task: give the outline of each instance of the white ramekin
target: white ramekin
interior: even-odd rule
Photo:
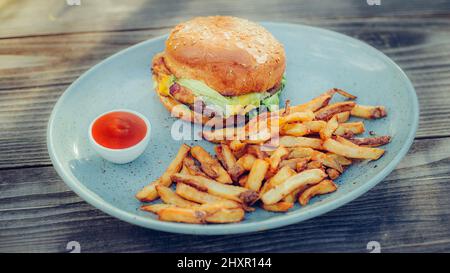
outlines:
[[[94,150],[102,157],[106,160],[118,164],[123,164],[128,163],[134,160],[140,156],[145,150],[148,145],[150,137],[150,133],[151,129],[150,123],[146,117],[139,113],[135,111],[126,109],[116,109],[104,113],[96,117],[91,123],[89,127],[89,141]],[[105,115],[112,112],[125,112],[133,114],[141,118],[145,123],[147,127],[146,134],[142,140],[133,146],[127,148],[121,149],[113,149],[105,147],[97,143],[94,138],[92,134],[92,127],[96,120]]]

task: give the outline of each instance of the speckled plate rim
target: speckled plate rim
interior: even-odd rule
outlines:
[[[125,49],[107,58],[94,66],[84,73],[67,88],[53,108],[48,124],[47,133],[47,147],[52,162],[57,172],[68,186],[83,199],[95,207],[110,215],[118,218],[124,221],[144,227],[162,231],[187,234],[206,235],[221,235],[253,232],[266,230],[284,226],[300,222],[323,214],[342,206],[364,194],[376,185],[392,172],[406,154],[413,142],[417,130],[419,117],[419,104],[415,90],[411,82],[401,68],[388,57],[378,50],[371,46],[361,41],[340,33],[320,28],[298,24],[267,22],[262,23],[267,26],[274,25],[290,27],[298,27],[320,32],[326,35],[330,35],[343,40],[360,43],[365,50],[369,50],[398,70],[406,84],[413,102],[412,106],[413,118],[409,133],[407,138],[399,152],[388,164],[385,168],[365,183],[339,198],[322,204],[305,212],[300,210],[290,213],[252,223],[243,223],[208,225],[197,225],[178,223],[164,222],[148,217],[141,216],[122,210],[107,202],[86,187],[72,174],[64,169],[63,164],[57,157],[54,151],[53,126],[55,120],[55,116],[70,90],[92,72],[99,69],[101,65],[110,62],[116,57],[145,44],[166,38],[166,35],[157,37],[147,40]]]

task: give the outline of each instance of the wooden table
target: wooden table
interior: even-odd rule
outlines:
[[[427,252],[450,251],[450,1],[425,1],[415,0],[403,1],[381,0],[381,5],[368,5],[365,0],[341,1],[330,0],[322,1],[198,1],[146,1],[142,0],[122,1],[81,0],[81,6],[68,6],[64,0],[40,1],[0,0],[0,252],[65,252],[68,241],[79,241],[82,252],[329,252],[367,252],[366,246],[369,241],[380,242],[382,252],[400,251]],[[420,100],[420,124],[415,141],[408,155],[391,175],[368,193],[347,205],[320,217],[286,227],[259,233],[229,236],[196,236],[172,234],[145,229],[118,220],[107,215],[83,201],[67,187],[53,169],[46,149],[46,126],[51,111],[56,101],[69,84],[89,68],[110,55],[134,44],[169,31],[170,27],[194,15],[230,14],[258,21],[282,21],[312,25],[334,30],[360,39],[383,51],[404,69],[413,82]]]

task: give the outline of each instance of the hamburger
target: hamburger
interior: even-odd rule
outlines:
[[[263,109],[271,111],[278,108],[280,93],[284,87],[285,53],[283,46],[273,35],[260,25],[241,18],[226,16],[211,16],[209,17],[197,17],[175,26],[170,33],[165,43],[165,50],[155,55],[152,62],[152,73],[156,91],[162,104],[175,116],[184,120],[196,123],[206,123],[212,121],[217,128],[219,124],[234,124],[244,122]]]

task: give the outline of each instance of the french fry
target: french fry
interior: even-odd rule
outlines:
[[[183,163],[184,159],[190,151],[191,147],[185,144],[182,144],[176,156],[169,165],[168,167],[161,177],[152,183],[146,186],[140,191],[136,194],[136,198],[141,201],[145,202],[149,202],[154,200],[158,198],[158,194],[156,190],[156,185],[161,185],[169,187],[172,184],[171,175],[176,173],[180,171]]]
[[[247,148],[247,153],[250,154],[254,155],[256,158],[263,159],[267,157],[266,153],[262,151],[261,150],[261,146],[259,145],[248,145]]]
[[[351,135],[364,133],[365,129],[364,123],[362,122],[349,122],[347,123],[341,123],[334,132],[335,135],[344,136],[349,134],[350,132],[351,134]]]
[[[215,147],[215,149],[216,155],[219,160],[226,169],[231,177],[233,181],[238,181],[239,177],[245,172],[245,169],[237,163],[237,161],[228,145],[222,144]]]
[[[369,159],[376,160],[382,156],[384,152],[384,150],[377,148],[372,148],[356,146],[351,146],[343,144],[342,143],[332,139],[328,139],[324,142],[323,146],[325,149],[333,153],[341,155],[347,157],[352,158],[365,159]]]
[[[161,185],[157,185],[156,188],[158,194],[163,202],[167,204],[171,204],[180,207],[187,208],[191,207],[198,206],[198,204],[184,199],[178,195],[169,188]]]
[[[141,210],[154,213],[155,214],[156,214],[161,210],[167,208],[175,207],[175,205],[169,204],[159,203],[161,204],[157,204],[147,205],[141,206]]]
[[[376,119],[381,118],[386,116],[387,114],[385,107],[381,106],[373,106],[361,105],[357,104],[351,111],[351,115],[354,116],[366,119]]]
[[[339,123],[343,123],[348,121],[350,117],[350,111],[345,111],[347,112],[343,112],[336,114],[337,120]]]
[[[326,171],[327,174],[330,179],[333,180],[337,179],[340,175],[340,173],[335,169],[331,168],[327,168]]]
[[[299,201],[299,203],[303,206],[304,206],[308,203],[311,198],[317,195],[320,195],[330,193],[336,191],[337,187],[332,180],[324,180],[319,183],[310,187],[300,194]]]
[[[262,159],[256,159],[251,169],[246,182],[245,187],[256,192],[258,192],[261,186],[267,172],[269,168],[269,166],[268,162]]]
[[[241,187],[245,187],[246,184],[248,179],[248,175],[242,175],[239,179],[238,183]]]
[[[307,159],[308,162],[309,160],[309,158],[293,158],[291,159],[282,160],[279,165],[279,167],[280,169],[287,166],[294,170],[297,168],[297,164],[300,162],[306,161],[304,160]]]
[[[301,123],[305,126],[306,126],[310,133],[319,133],[326,125],[327,124],[326,121],[320,120],[312,120],[314,121],[305,122]]]
[[[327,176],[323,170],[319,169],[312,169],[310,170],[306,170],[289,178],[285,181],[264,193],[261,197],[262,203],[269,205],[277,203],[279,201],[296,189],[305,185],[310,185],[317,184]]]
[[[290,108],[290,112],[302,112],[308,110],[315,112],[316,111],[323,107],[327,106],[332,97],[332,95],[335,93],[325,92],[326,93],[322,94],[306,103],[295,106],[291,106]]]
[[[335,115],[330,119],[329,119],[325,127],[320,132],[320,138],[323,140],[325,140],[331,137],[334,132],[338,127],[339,125],[336,115]]]
[[[235,157],[239,158],[245,154],[246,150],[246,148],[245,150],[247,144],[236,139],[231,141],[230,140],[229,146],[233,153]]]
[[[338,113],[350,111],[355,107],[356,103],[353,101],[346,101],[344,102],[339,102],[331,104],[315,112],[315,116],[316,120],[329,120],[333,116]]]
[[[237,208],[241,207],[241,204],[235,201],[223,198],[204,192],[200,191],[195,188],[183,183],[177,183],[176,190],[176,194],[177,194],[185,199],[198,203],[203,204],[220,203],[223,208]]]
[[[213,178],[220,183],[231,184],[232,180],[230,176],[220,164],[217,160],[212,157],[206,150],[199,146],[195,146],[191,148],[191,154],[196,160],[200,162],[202,170],[209,176]]]
[[[282,124],[298,122],[310,121],[314,120],[315,116],[313,112],[310,110],[306,110],[308,111],[300,112],[293,112],[291,113],[281,117],[280,119],[280,123],[282,126]]]
[[[322,145],[323,141],[321,139],[305,137],[281,136],[279,141],[280,145],[282,145],[285,147],[309,147],[315,149],[323,149]]]
[[[378,137],[357,138],[352,138],[348,140],[350,141],[357,145],[361,146],[376,147],[384,145],[390,142],[391,137],[389,136],[380,136]]]
[[[310,158],[314,155],[315,151],[314,149],[305,147],[297,147],[293,149],[292,149],[288,157],[288,159],[297,158]]]
[[[299,136],[303,136],[309,134],[310,132],[307,126],[301,123],[290,123],[283,125],[280,132],[281,135]]]
[[[261,195],[263,194],[272,188],[282,183],[290,177],[294,175],[296,175],[296,173],[293,169],[288,166],[285,166],[280,169],[272,178],[265,182],[263,186],[260,191]]]
[[[337,136],[336,135],[335,140],[338,142],[346,146],[353,147],[357,147],[355,148],[359,147],[358,145],[343,137]]]
[[[313,161],[308,162],[306,168],[307,170],[312,169],[321,169],[323,166],[322,162],[313,160]]]
[[[158,179],[151,183],[152,184],[147,185],[144,187],[137,193],[135,197],[142,202],[150,202],[158,198],[159,197],[155,186],[159,184],[160,182],[160,178],[158,178]]]
[[[321,163],[323,165],[337,170],[342,173],[343,172],[343,168],[341,164],[333,157],[331,157],[327,154],[318,151],[314,151],[312,157],[310,158],[314,161],[317,161]],[[314,168],[316,167],[311,167]]]
[[[239,222],[243,220],[245,216],[245,212],[243,209],[239,208],[234,208],[230,209],[222,209],[205,217],[205,221],[209,223],[228,223]]]
[[[257,158],[252,154],[246,154],[237,160],[237,164],[241,166],[244,170],[249,171],[252,167],[254,163]]]
[[[356,96],[355,96],[341,89],[335,88],[331,89],[333,90],[327,91],[330,92],[335,93],[333,92],[340,94],[340,95],[352,100],[356,99],[358,97]]]
[[[206,218],[207,216],[206,212],[196,209],[185,208],[175,207],[169,207],[159,210],[157,213],[159,217],[159,220],[173,222],[177,222],[197,224],[202,224],[206,222]]]
[[[352,161],[349,159],[343,156],[332,153],[330,153],[326,154],[337,162],[342,166],[347,166],[352,164]]]
[[[188,174],[195,175],[201,175],[207,177],[207,176],[195,162],[196,161],[192,158],[193,157],[189,155],[185,157],[183,161],[183,165],[186,169],[188,172]],[[180,173],[182,173],[181,170]]]
[[[306,185],[301,187],[300,187],[296,189],[287,195],[282,199],[283,202],[294,203],[295,203],[300,193],[304,191],[308,186]]]
[[[283,146],[279,146],[272,154],[269,159],[270,164],[270,168],[271,170],[275,170],[277,169],[279,164],[283,158],[289,154],[289,150],[287,149]]]
[[[257,192],[241,187],[230,185],[220,183],[208,178],[200,176],[184,175],[179,174],[175,174],[171,177],[178,183],[184,183],[189,185],[201,191],[207,192],[214,195],[239,202],[241,203],[250,204],[257,200],[259,196]]]
[[[307,165],[310,159],[308,158],[300,158],[302,159],[298,161],[297,160],[295,169],[298,173],[299,172],[303,171],[307,169]]]
[[[277,203],[269,205],[263,203],[262,206],[263,209],[268,211],[275,212],[285,212],[292,208],[294,206],[293,202],[288,202],[282,201]]]
[[[183,165],[179,173],[184,174],[191,174],[188,168],[184,165]]]

